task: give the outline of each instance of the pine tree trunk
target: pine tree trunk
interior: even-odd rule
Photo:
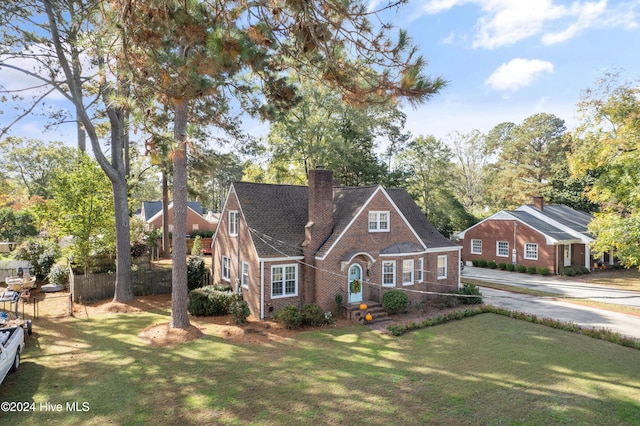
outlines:
[[[172,247],[172,304],[171,327],[185,329],[190,325],[187,310],[188,286],[187,288],[186,239],[187,231],[186,227],[187,211],[187,139],[186,135],[187,125],[187,101],[179,99],[174,101],[175,111],[174,136],[176,147],[173,153],[173,224]]]

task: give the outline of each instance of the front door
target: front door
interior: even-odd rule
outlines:
[[[358,303],[362,302],[363,298],[363,290],[362,269],[359,264],[354,264],[349,268],[348,287],[348,303]]]
[[[563,266],[566,267],[571,266],[571,245],[566,244],[568,245],[563,245]]]

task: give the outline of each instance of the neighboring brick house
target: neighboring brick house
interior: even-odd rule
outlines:
[[[213,219],[209,218],[209,221],[203,214],[203,210],[200,202],[190,200],[187,204],[187,231],[215,231],[217,224],[217,217]],[[141,218],[145,223],[146,230],[155,229],[162,229],[162,201],[147,201],[143,203],[140,213]],[[169,230],[171,233],[173,229],[173,203],[170,202],[168,208]]]
[[[564,205],[545,205],[542,197],[533,197],[533,204],[523,205],[514,210],[503,210],[487,218],[475,225],[459,233],[458,237],[463,247],[462,252],[463,259],[469,264],[475,259],[539,267],[546,267],[552,273],[559,274],[564,267],[584,266],[589,269],[594,265],[589,246],[593,238],[586,228],[594,217],[588,213],[576,210]]]
[[[241,290],[254,316],[263,319],[271,316],[277,310],[288,305],[300,306],[316,301],[325,311],[335,311],[337,293],[343,296],[343,305],[357,304],[363,301],[381,302],[383,293],[394,288],[405,289],[412,300],[425,300],[428,292],[455,291],[459,286],[460,247],[437,232],[404,189],[386,189],[381,186],[343,187],[335,185],[332,172],[321,168],[309,171],[309,187],[238,182],[232,184],[214,239],[212,257],[214,282],[225,282]],[[355,279],[361,283],[360,288],[351,285]]]

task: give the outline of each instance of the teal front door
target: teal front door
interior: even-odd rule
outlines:
[[[363,290],[362,269],[359,264],[353,264],[349,269],[348,287],[349,303],[359,303],[363,301]],[[353,283],[356,279],[359,284]]]

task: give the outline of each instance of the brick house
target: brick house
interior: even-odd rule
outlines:
[[[593,218],[591,214],[562,205],[545,205],[542,197],[533,197],[533,204],[523,205],[514,210],[503,210],[487,218],[457,235],[463,247],[462,252],[463,259],[469,264],[475,259],[539,267],[546,267],[552,273],[559,274],[563,268],[581,266],[591,269],[594,261],[588,245],[594,240],[586,228]]]
[[[411,300],[426,300],[426,292],[454,290],[459,287],[460,247],[437,232],[404,189],[387,189],[380,186],[356,187],[340,187],[334,181],[332,172],[319,167],[309,172],[309,186],[278,185],[238,182],[232,184],[220,220],[220,225],[214,236],[212,259],[214,282],[225,282],[241,291],[254,316],[261,319],[271,317],[276,310],[288,305],[301,306],[315,301],[326,311],[335,311],[337,293],[342,295],[343,306],[368,301],[381,302],[383,293],[394,288],[406,289]],[[355,279],[360,285],[352,285]]]

